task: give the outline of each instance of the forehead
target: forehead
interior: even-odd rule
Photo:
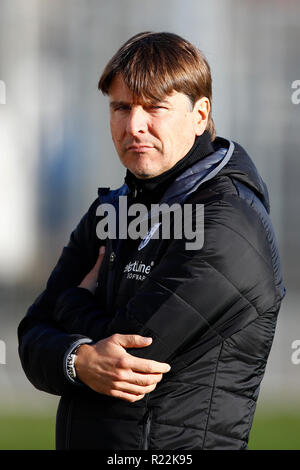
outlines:
[[[125,83],[123,77],[119,74],[115,76],[110,85],[108,94],[110,98],[114,100],[119,98],[126,99],[130,101],[134,99],[134,95]]]
[[[134,95],[128,87],[125,82],[121,74],[117,74],[112,81],[108,93],[110,102],[116,102],[120,101],[125,102],[137,104],[146,104],[158,102],[171,102],[175,99],[181,95],[187,100],[187,96],[174,90],[170,94],[159,97],[158,95],[157,99],[152,99],[144,97]]]

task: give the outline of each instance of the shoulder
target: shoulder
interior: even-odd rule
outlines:
[[[201,204],[203,208],[203,246],[199,252],[199,256],[233,282],[240,286],[241,279],[245,278],[245,286],[249,284],[249,278],[253,278],[250,284],[255,285],[260,278],[265,282],[267,278],[271,283],[274,282],[274,273],[279,262],[279,256],[275,236],[269,216],[265,208],[255,195],[253,200],[244,198],[239,194],[231,178],[223,176],[207,184],[196,192],[190,200],[194,204]]]
[[[92,227],[96,222],[96,212],[98,207],[100,203],[99,198],[96,198],[90,205],[84,214],[80,219],[78,223],[72,233],[71,237],[75,237],[76,238],[85,234],[87,235],[91,233],[91,229]]]

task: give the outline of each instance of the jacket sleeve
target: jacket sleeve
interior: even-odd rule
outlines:
[[[61,293],[80,283],[83,278],[91,269],[94,264],[100,245],[100,240],[97,247],[93,238],[95,231],[92,226],[95,222],[95,211],[98,204],[96,199],[71,235],[68,245],[64,248],[58,262],[53,270],[43,293],[37,298],[20,323],[18,328],[19,354],[22,366],[27,377],[36,388],[54,394],[60,395],[74,385],[67,379],[64,369],[66,353],[74,346],[83,342],[87,343],[91,341],[90,336],[80,333],[70,334],[58,325],[53,316],[56,302]]]
[[[222,201],[205,208],[204,245],[200,250],[186,250],[186,239],[172,241],[167,251],[155,269],[123,310],[117,312],[110,322],[97,322],[100,316],[95,298],[83,289],[71,290],[65,292],[58,301],[57,310],[57,322],[67,318],[72,319],[68,326],[73,333],[77,331],[89,335],[96,341],[115,333],[132,334],[139,334],[153,337],[153,342],[149,347],[140,349],[130,349],[131,354],[160,361],[170,361],[186,348],[192,346],[195,339],[207,349],[257,319],[259,312],[267,311],[274,304],[273,268],[267,253],[264,258],[258,247],[254,249],[253,245],[257,236],[256,229],[252,230],[252,223],[258,227],[258,220],[254,217],[253,221],[240,211],[240,223],[232,222],[236,217],[232,207]],[[260,236],[262,247],[265,243],[263,232]]]

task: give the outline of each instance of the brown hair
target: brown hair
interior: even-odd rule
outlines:
[[[193,107],[198,99],[205,96],[212,102],[212,79],[209,65],[202,52],[186,40],[175,34],[164,32],[160,33],[144,32],[132,37],[119,49],[105,67],[98,84],[98,88],[104,94],[108,94],[111,83],[117,74],[121,73],[125,83],[134,95],[146,101],[155,102],[160,101],[166,96],[175,91],[183,93],[189,98]],[[216,133],[210,110],[206,129],[210,132],[213,141]]]

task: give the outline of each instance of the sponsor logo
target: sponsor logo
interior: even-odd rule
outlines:
[[[147,265],[145,264],[141,261],[136,260],[131,262],[130,262],[125,266],[124,271],[125,274],[127,279],[131,279],[141,281],[145,280],[150,273],[155,263],[152,260],[151,263]]]
[[[138,248],[138,252],[139,251],[145,247],[149,242],[153,235],[159,227],[161,225],[160,223],[156,223],[149,231],[146,237],[145,238],[140,244]]]

